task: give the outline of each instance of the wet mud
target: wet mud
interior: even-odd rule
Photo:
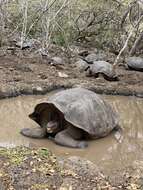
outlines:
[[[75,63],[74,58],[69,64],[70,59],[63,56],[66,60],[63,65],[54,66],[49,64],[47,59],[42,58],[39,56],[31,53],[21,52],[21,56],[15,55],[9,55],[1,56],[0,63],[0,98],[11,97],[26,94],[24,95],[31,94],[44,94],[53,90],[58,89],[63,87],[65,88],[69,88],[77,86],[81,86],[92,90],[95,92],[99,93],[115,95],[134,95],[138,97],[143,97],[143,76],[142,72],[135,71],[131,70],[126,70],[124,64],[118,66],[116,70],[119,80],[120,81],[108,81],[101,77],[97,78],[91,77],[86,77],[84,72],[80,72],[74,63]]]

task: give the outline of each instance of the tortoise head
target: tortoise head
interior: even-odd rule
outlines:
[[[62,130],[63,126],[63,124],[64,118],[62,113],[55,109],[51,112],[50,119],[51,120],[48,120],[45,127],[46,127],[47,131],[48,132],[46,133],[55,134]]]
[[[92,76],[92,71],[91,66],[87,66],[87,69],[86,67],[84,71],[86,72],[86,76],[88,77]]]
[[[50,120],[46,122],[45,122],[41,120],[43,118],[41,118],[42,116],[40,115],[43,115],[35,112],[31,113],[33,114],[29,114],[29,117],[37,123],[43,128],[43,127],[47,129],[47,133],[53,134],[51,133],[57,133],[59,131],[60,123],[58,119],[59,118],[55,116],[54,118],[50,118],[52,119]]]
[[[43,110],[43,108],[44,110],[47,105],[46,103],[41,103],[35,106],[37,107],[34,108],[34,112],[28,115],[30,119],[31,119],[37,123],[42,127],[41,124],[41,114]]]
[[[40,125],[40,114],[39,114],[35,112],[32,113],[28,115],[30,119],[34,120],[34,121]]]
[[[90,68],[90,66],[87,66],[84,71],[88,71]]]
[[[54,134],[60,131],[61,129],[61,122],[63,118],[63,116],[52,104],[42,103],[40,104],[38,104],[35,108],[34,112],[29,115],[29,117],[37,123],[43,128],[46,128],[47,132],[48,133],[52,134],[53,132]]]

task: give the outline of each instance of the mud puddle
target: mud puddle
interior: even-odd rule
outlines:
[[[0,100],[0,146],[5,147],[11,147],[19,145],[24,145],[30,147],[44,147],[48,148],[57,155],[62,156],[69,156],[73,155],[80,156],[87,159],[92,161],[100,167],[109,172],[113,169],[120,169],[132,164],[136,160],[143,160],[143,99],[133,97],[113,96],[104,96],[105,99],[118,111],[120,115],[120,119],[123,130],[123,136],[120,140],[120,142],[115,139],[115,132],[106,137],[98,140],[90,141],[88,148],[82,150],[74,149],[67,148],[56,145],[48,139],[32,139],[22,136],[19,132],[21,128],[28,127],[33,127],[38,126],[35,122],[29,119],[27,115],[33,111],[35,104],[39,103],[45,100],[48,96],[22,96],[22,97]]]

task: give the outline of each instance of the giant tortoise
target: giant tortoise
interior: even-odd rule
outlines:
[[[90,77],[93,76],[97,78],[99,75],[100,74],[107,80],[111,81],[115,81],[119,80],[114,68],[112,67],[114,66],[109,63],[105,61],[94,61],[92,65],[91,63],[89,66],[87,66],[86,70],[85,68],[86,73],[87,71],[86,76]]]
[[[118,117],[116,112],[112,109],[110,105],[105,102],[100,96],[93,92],[89,90],[82,88],[74,88],[72,89],[64,90],[54,94],[48,100],[37,105],[36,106],[33,113],[29,115],[30,118],[38,123],[42,127],[32,128],[25,128],[21,130],[21,134],[25,136],[36,138],[42,138],[48,136],[52,136],[55,143],[65,146],[69,147],[78,148],[83,148],[87,146],[86,138],[100,138],[105,136],[109,134],[112,130],[118,126]]]
[[[126,67],[129,69],[139,71],[143,71],[143,58],[139,57],[130,57],[126,59],[126,63],[127,63]]]

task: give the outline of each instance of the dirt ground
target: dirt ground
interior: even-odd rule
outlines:
[[[61,159],[57,158],[45,149],[32,150],[23,148],[9,149],[4,149],[0,148],[0,190],[51,190],[55,189],[62,190],[97,190],[116,190],[120,189],[125,190],[130,190],[143,189],[143,179],[142,175],[143,167],[143,163],[135,164],[135,167],[128,168],[123,171],[115,171],[112,176],[105,176],[95,165],[88,161],[85,161],[77,157],[66,159]],[[0,50],[0,98],[3,98],[15,96],[23,94],[44,94],[49,91],[60,88],[67,88],[79,86],[85,87],[99,93],[126,95],[134,95],[139,97],[143,97],[143,73],[141,72],[126,70],[124,66],[120,65],[117,69],[117,73],[120,81],[112,81],[114,82],[107,81],[103,78],[90,78],[85,76],[85,73],[80,73],[73,63],[75,61],[68,59],[64,52],[60,51],[51,50],[51,55],[63,57],[64,65],[53,65],[49,64],[48,58],[39,56],[38,54],[34,54],[25,50],[16,50],[14,53],[12,49],[7,51]]]
[[[21,147],[21,148],[10,149],[8,150],[0,148],[0,189],[3,190],[78,190],[121,190],[135,190],[143,188],[143,181],[140,175],[143,168],[139,169],[131,169],[132,173],[128,171],[120,173],[116,173],[113,178],[105,176],[92,162],[76,157],[71,157],[67,159],[63,159],[57,158],[50,152],[46,149],[30,149]]]
[[[119,78],[119,81],[108,81],[103,78],[86,77],[84,73],[79,72],[73,63],[75,59],[71,60],[66,57],[64,52],[61,51],[51,50],[51,55],[56,56],[60,56],[64,61],[64,65],[53,65],[49,64],[49,61],[47,57],[42,57],[37,54],[30,53],[25,50],[18,50],[12,55],[11,51],[4,52],[0,54],[0,97],[14,96],[22,94],[43,94],[51,90],[63,87],[67,88],[71,87],[80,86],[85,87],[94,91],[98,93],[112,94],[129,95],[133,95],[143,97],[143,73],[138,71],[126,70],[124,66],[120,65],[117,69],[117,74]],[[67,77],[60,76],[66,73]]]

